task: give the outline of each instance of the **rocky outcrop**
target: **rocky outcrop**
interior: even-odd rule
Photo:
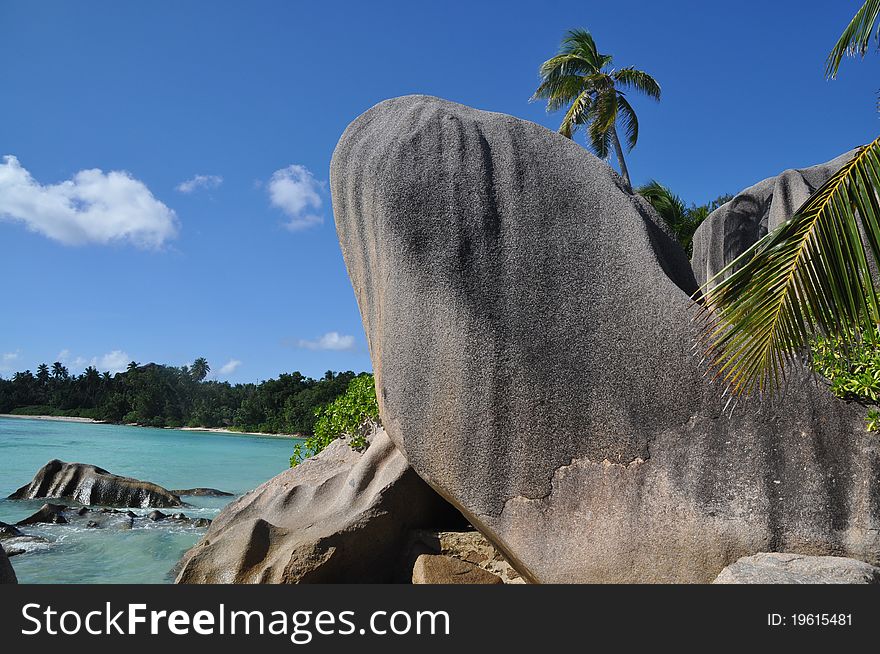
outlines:
[[[173,490],[169,492],[179,497],[188,497],[192,496],[207,497],[232,497],[234,494],[210,488],[195,488],[191,489]]]
[[[17,584],[17,578],[14,570],[3,548],[2,544],[0,544],[0,584]]]
[[[457,514],[417,476],[384,432],[379,429],[364,452],[356,452],[343,440],[334,441],[322,453],[279,475],[228,505],[217,517],[201,541],[182,557],[177,583],[294,583],[377,582],[391,581],[408,530],[421,526],[452,521]]]
[[[332,158],[331,183],[337,231],[367,333],[383,425],[417,473],[464,514],[530,582],[711,582],[727,564],[759,551],[844,555],[876,563],[880,557],[880,449],[876,436],[864,433],[862,408],[846,406],[794,369],[786,393],[772,401],[742,400],[732,416],[723,412],[722,388],[710,385],[692,348],[695,280],[681,250],[658,225],[659,218],[639,199],[626,192],[615,172],[576,143],[531,123],[419,95],[382,102],[348,127]]]
[[[729,202],[723,205],[710,214],[694,234],[692,264],[697,283],[701,286],[738,257],[761,238],[791,217],[794,213],[812,194],[854,156],[854,150],[825,163],[802,169],[784,171],[777,176],[766,179],[740,192]]]
[[[25,499],[54,498],[65,499],[87,505],[119,506],[126,507],[175,507],[183,505],[179,497],[154,483],[119,476],[92,465],[76,463],[66,463],[56,459],[49,462],[39,470],[32,481],[9,496],[10,499]]]
[[[485,585],[504,584],[501,578],[471,563],[452,557],[440,554],[423,554],[416,558],[411,579],[413,584],[452,584]]]
[[[807,556],[785,553],[760,553],[755,555],[742,558],[725,568],[713,582],[715,584],[880,584],[880,568],[849,558],[826,556]]]
[[[41,506],[39,510],[30,516],[16,523],[16,526],[25,526],[37,524],[67,524],[68,521],[64,514],[68,506],[48,503]]]

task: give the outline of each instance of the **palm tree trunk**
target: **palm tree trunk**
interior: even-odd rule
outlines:
[[[617,157],[621,175],[628,191],[632,192],[631,182],[627,166],[626,165],[622,148],[615,127],[611,127],[611,138]]]

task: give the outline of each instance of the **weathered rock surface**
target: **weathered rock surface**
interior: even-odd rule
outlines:
[[[880,568],[849,558],[826,556],[808,556],[785,553],[761,553],[740,559],[725,568],[713,582],[715,584],[880,584]]]
[[[17,578],[13,568],[3,548],[2,544],[0,544],[0,584],[17,584]]]
[[[772,402],[741,401],[733,417],[723,414],[722,388],[710,385],[692,349],[695,280],[680,248],[657,226],[658,217],[639,199],[625,192],[616,173],[577,144],[535,124],[421,95],[384,101],[354,121],[338,143],[330,169],[336,227],[368,337],[384,429],[419,475],[460,510],[530,582],[711,582],[724,566],[759,550],[842,555],[877,563],[880,550],[880,443],[864,431],[862,409],[845,405],[794,370],[786,394]]]
[[[409,580],[414,576],[413,570],[418,557],[424,554],[441,554],[476,566],[507,583],[519,584],[524,583],[523,579],[484,536],[477,531],[449,531],[415,530],[410,534],[402,562],[405,577]]]
[[[92,465],[52,460],[39,470],[32,481],[8,497],[12,499],[62,498],[88,505],[99,505],[133,507],[175,507],[183,504],[176,495],[156,484],[116,475]]]
[[[317,583],[390,581],[406,536],[411,529],[429,524],[449,522],[457,514],[418,477],[384,432],[379,430],[364,453],[353,451],[344,440],[336,440],[320,454],[279,475],[228,505],[215,519],[203,539],[183,557],[177,583]]]
[[[68,506],[48,503],[41,506],[39,510],[30,516],[16,523],[16,526],[24,526],[36,524],[67,524],[68,521],[64,514]]]
[[[777,176],[766,179],[740,192],[729,202],[723,205],[710,214],[694,234],[692,264],[696,280],[701,286],[769,232],[790,218],[812,193],[829,179],[855,155],[854,150],[825,163],[802,169],[787,170]]]
[[[490,585],[504,583],[500,577],[484,570],[476,565],[460,559],[440,554],[422,554],[416,559],[413,570],[412,579],[412,584],[477,584]]]

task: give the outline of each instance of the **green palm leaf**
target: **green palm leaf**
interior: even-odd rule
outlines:
[[[880,314],[866,250],[880,263],[880,206],[875,190],[880,188],[880,138],[860,149],[856,156],[814,193],[790,220],[786,221],[708,281],[698,293],[703,293],[703,305],[700,314],[705,323],[701,339],[718,377],[736,394],[771,392],[782,383],[787,365],[795,360],[818,332],[833,335],[846,346],[854,345],[862,332],[872,339]]]
[[[867,0],[857,13],[844,31],[828,57],[826,64],[826,77],[832,79],[836,77],[843,56],[853,56],[857,55],[864,56],[867,52],[870,39],[880,12],[880,0]]]

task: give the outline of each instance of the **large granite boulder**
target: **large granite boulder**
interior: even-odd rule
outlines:
[[[854,156],[854,150],[825,163],[802,169],[787,170],[776,176],[764,180],[738,193],[734,198],[711,213],[695,232],[693,239],[692,265],[697,282],[701,286],[738,257],[761,238],[791,217],[794,213],[812,194]]]
[[[0,546],[0,584],[17,584],[17,578],[13,568],[1,543]]]
[[[157,484],[116,475],[92,465],[77,463],[67,463],[56,459],[49,462],[39,470],[32,481],[9,496],[9,499],[63,498],[87,505],[134,507],[175,507],[183,505],[179,497]]]
[[[772,402],[741,401],[732,417],[723,412],[722,388],[710,385],[694,348],[694,279],[681,250],[658,226],[659,217],[625,189],[612,169],[574,142],[535,124],[425,96],[386,100],[356,119],[340,139],[331,164],[331,183],[337,232],[365,325],[385,430],[417,472],[471,521],[530,582],[711,582],[728,563],[762,550],[847,555],[877,563],[880,551],[880,442],[863,428],[863,410],[838,401],[798,371],[792,371],[787,393]]]
[[[726,567],[712,583],[717,584],[880,584],[880,568],[868,564],[862,561],[842,557],[826,556],[808,556],[785,553],[760,553],[755,555],[742,558]]]
[[[353,451],[343,439],[332,442],[322,453],[284,472],[227,506],[217,517],[204,537],[182,559],[176,583],[351,583],[391,581],[409,529],[457,520],[462,518],[417,476],[384,432],[379,430],[364,453]]]

